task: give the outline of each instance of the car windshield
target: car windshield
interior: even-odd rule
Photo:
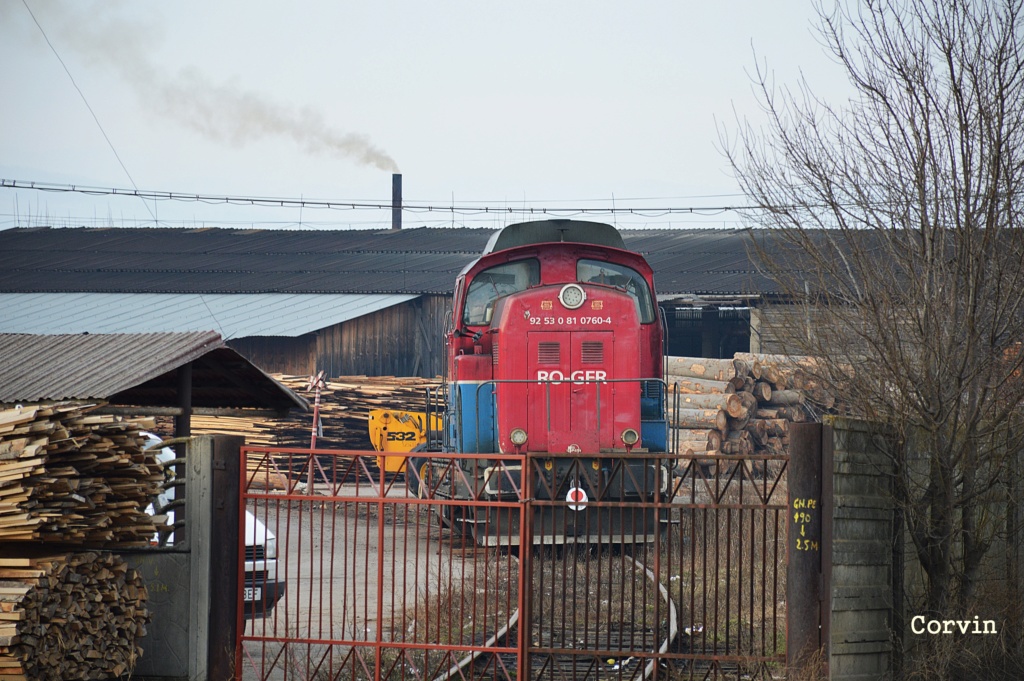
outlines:
[[[482,271],[475,276],[469,286],[464,307],[463,323],[469,325],[482,325],[490,323],[495,301],[499,298],[524,290],[539,283],[539,262],[535,259],[526,259],[494,266]]]
[[[649,323],[655,320],[654,308],[651,293],[646,281],[637,271],[625,266],[603,261],[580,259],[577,264],[577,278],[580,283],[587,283],[605,285],[621,289],[630,295],[636,304],[639,318],[641,323]]]

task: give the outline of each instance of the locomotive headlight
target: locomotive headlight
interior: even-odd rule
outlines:
[[[586,293],[582,287],[575,283],[571,283],[562,287],[558,297],[562,305],[568,309],[576,309],[583,305],[586,299]]]
[[[527,441],[527,432],[520,428],[514,428],[510,434],[510,439],[513,445],[518,446],[524,445]]]
[[[639,434],[635,429],[627,428],[622,432],[621,437],[622,441],[627,447],[631,447],[637,444],[639,440]]]

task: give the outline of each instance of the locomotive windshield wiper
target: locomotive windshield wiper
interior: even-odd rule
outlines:
[[[460,337],[469,335],[475,343],[481,340],[483,332],[479,331],[476,331],[471,334],[467,333],[457,328],[452,330],[452,335],[456,337]]]

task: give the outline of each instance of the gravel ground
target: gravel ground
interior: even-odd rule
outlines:
[[[436,515],[423,505],[386,503],[382,506],[375,501],[302,501],[282,499],[255,503],[250,508],[278,538],[278,579],[286,583],[286,594],[270,615],[247,622],[244,635],[249,639],[305,639],[310,643],[292,644],[285,655],[279,655],[282,645],[275,641],[246,640],[243,679],[286,679],[302,679],[314,677],[318,660],[332,648],[323,642],[375,640],[381,632],[386,639],[429,618],[421,611],[417,621],[416,603],[432,603],[423,595],[437,591],[437,584],[462,584],[473,572],[478,553],[471,542],[463,542],[440,527]],[[406,496],[404,485],[398,482],[387,496],[398,500]],[[357,498],[356,488],[345,485],[337,496]],[[366,498],[367,490],[361,489],[357,497]],[[378,522],[383,508],[383,522]]]

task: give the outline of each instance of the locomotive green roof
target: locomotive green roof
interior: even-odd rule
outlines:
[[[483,252],[485,254],[531,244],[562,242],[585,243],[612,247],[625,250],[626,246],[617,229],[611,225],[603,223],[565,219],[524,222],[508,225],[491,236]]]

